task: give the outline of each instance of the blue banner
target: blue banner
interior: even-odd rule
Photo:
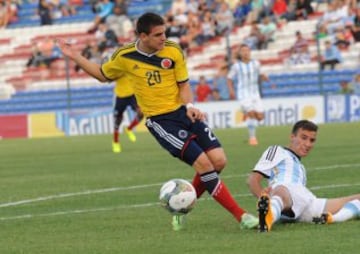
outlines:
[[[324,106],[325,114],[325,122],[329,123],[330,122],[351,122],[360,121],[360,96],[354,95],[329,95],[325,97],[325,108]]]

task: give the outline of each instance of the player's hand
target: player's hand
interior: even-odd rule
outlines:
[[[64,56],[66,56],[70,58],[74,58],[76,54],[80,54],[72,47],[72,43],[69,42],[62,39],[56,39],[56,41],[62,52]]]
[[[205,114],[198,109],[194,107],[188,107],[187,110],[187,115],[193,123],[194,122],[197,120],[204,121],[205,119]]]
[[[267,186],[269,187],[265,187],[262,191],[261,193],[264,194],[262,193],[269,195],[270,195],[272,190],[271,186]]]

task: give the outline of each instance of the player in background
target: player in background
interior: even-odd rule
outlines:
[[[305,168],[301,162],[301,158],[306,157],[310,152],[316,143],[318,126],[312,122],[305,120],[300,120],[293,126],[290,138],[290,143],[288,147],[282,147],[277,145],[271,146],[265,151],[255,166],[247,181],[250,190],[258,199],[259,227],[260,232],[270,231],[274,223],[280,220],[288,221],[313,222],[323,224],[328,224],[338,222],[342,222],[354,218],[360,218],[360,194],[330,199],[316,197],[306,186],[306,172]],[[263,179],[268,179],[268,186],[263,188],[261,184]]]
[[[231,213],[240,224],[241,228],[253,228],[258,226],[258,218],[248,213],[238,205],[225,184],[219,177],[219,173],[226,166],[226,155],[218,139],[204,121],[205,115],[192,104],[193,100],[185,58],[179,45],[166,39],[165,32],[166,28],[164,20],[161,16],[153,13],[145,13],[138,18],[136,26],[137,40],[117,50],[112,56],[109,61],[101,65],[97,64],[86,59],[71,45],[62,40],[59,43],[64,55],[70,58],[89,74],[102,82],[106,82],[116,80],[125,74],[130,76],[137,101],[146,119],[146,125],[149,131],[163,148],[171,154],[191,166],[195,169],[195,175],[192,183],[196,190],[198,198],[206,191],[221,205]],[[185,216],[174,216],[172,221],[173,229],[178,230],[184,226]]]
[[[230,99],[237,99],[244,114],[244,118],[248,129],[249,141],[248,139],[249,144],[255,146],[259,144],[256,136],[256,128],[259,122],[264,119],[264,111],[261,98],[261,81],[269,80],[267,76],[261,73],[260,64],[258,61],[251,58],[251,52],[250,47],[245,44],[241,44],[239,51],[239,58],[231,65],[230,70],[227,76],[228,80],[228,86],[230,97]]]
[[[117,79],[115,84],[114,91],[114,102],[115,100],[114,109],[114,127],[112,148],[114,153],[120,153],[122,149],[119,138],[119,129],[123,119],[123,115],[128,106],[130,106],[132,110],[136,113],[134,117],[129,126],[125,127],[124,131],[127,135],[130,141],[134,142],[136,141],[136,137],[132,130],[138,125],[143,118],[143,115],[139,107],[138,107],[134,92],[130,79],[126,75],[122,75],[119,79]]]

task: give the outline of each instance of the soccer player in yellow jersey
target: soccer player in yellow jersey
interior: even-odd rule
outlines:
[[[125,74],[116,80],[116,83],[114,89],[115,98],[114,109],[114,127],[112,148],[114,153],[121,153],[121,146],[119,140],[119,128],[123,119],[123,114],[129,105],[136,114],[134,118],[128,126],[124,130],[131,142],[136,142],[136,137],[132,130],[142,119],[143,115],[139,107],[138,107],[136,99],[134,94],[134,90],[131,83],[131,81]]]
[[[146,125],[149,131],[163,148],[173,155],[194,168],[196,172],[192,183],[196,190],[199,198],[206,191],[220,204],[231,213],[240,224],[241,228],[253,228],[258,226],[258,218],[248,213],[238,205],[223,181],[219,178],[219,174],[226,164],[226,156],[218,139],[204,121],[204,113],[199,110],[192,104],[193,98],[188,75],[185,58],[179,45],[166,39],[165,33],[166,27],[163,18],[153,13],[146,13],[139,17],[136,25],[137,41],[118,49],[107,62],[101,66],[84,58],[73,46],[61,40],[60,45],[64,55],[71,59],[90,75],[103,82],[115,80],[125,74],[131,78],[137,101],[146,118]],[[172,222],[173,230],[180,230],[183,226],[185,216],[174,215]]]

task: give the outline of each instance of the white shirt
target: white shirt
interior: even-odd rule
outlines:
[[[291,151],[280,146],[270,146],[263,154],[257,163],[254,169],[255,172],[259,172],[265,176],[268,177],[269,185],[285,183],[283,184],[299,184],[305,186],[307,181],[306,174],[306,169],[302,164],[299,158]]]
[[[232,65],[229,72],[227,77],[232,80],[236,85],[235,89],[237,92],[237,99],[242,100],[248,98],[260,98],[259,84],[260,78],[260,63],[256,60],[251,60],[247,63],[240,61],[238,61]]]

